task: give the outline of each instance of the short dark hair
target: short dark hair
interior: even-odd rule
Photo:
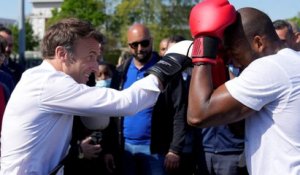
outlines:
[[[97,64],[106,66],[113,72],[114,72],[116,68],[116,66],[108,62],[104,61],[101,61]]]
[[[289,31],[290,32],[294,33],[293,32],[291,24],[284,20],[279,20],[281,19],[273,21],[273,25],[276,30],[287,28]]]
[[[44,59],[53,59],[54,54],[55,56],[55,51],[56,47],[61,46],[65,47],[67,51],[73,53],[74,51],[74,45],[77,40],[83,38],[92,38],[96,40],[100,43],[102,43],[104,39],[103,35],[98,31],[96,31],[90,23],[86,21],[75,18],[67,18],[69,19],[64,19],[53,25],[48,28],[44,37],[42,41],[42,55]]]
[[[9,29],[3,26],[0,26],[0,32],[4,32],[8,34],[8,35],[12,35],[12,31]]]
[[[177,43],[181,41],[185,40],[185,37],[184,37],[180,35],[174,35],[168,38],[170,39],[168,41],[172,43]]]

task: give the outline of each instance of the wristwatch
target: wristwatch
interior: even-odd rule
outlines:
[[[79,159],[83,159],[84,158],[84,154],[81,146],[81,141],[77,141],[78,147],[78,157]]]

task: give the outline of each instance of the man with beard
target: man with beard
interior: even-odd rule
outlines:
[[[185,93],[181,93],[185,88],[180,74],[170,82],[165,91],[168,95],[161,94],[155,106],[141,111],[136,114],[129,117],[119,117],[117,121],[118,125],[118,134],[120,149],[123,153],[121,159],[122,165],[119,166],[123,174],[137,175],[139,174],[160,175],[164,175],[166,171],[173,171],[179,167],[180,153],[182,151],[184,142],[186,121],[186,101]],[[146,72],[150,70],[153,65],[160,60],[159,55],[153,51],[152,44],[153,40],[149,30],[144,24],[134,24],[128,28],[127,37],[130,55],[130,58],[126,60],[123,64],[118,67],[112,79],[112,87],[119,90],[128,88],[131,84],[144,77]],[[163,133],[159,132],[157,128],[162,128],[166,131]],[[112,139],[117,137],[110,136]],[[115,160],[119,160],[117,157]]]

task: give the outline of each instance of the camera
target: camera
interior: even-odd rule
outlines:
[[[102,139],[102,132],[100,131],[95,131],[91,134],[92,142],[91,140],[92,144],[100,144],[100,143]]]

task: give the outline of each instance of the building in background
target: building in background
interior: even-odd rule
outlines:
[[[0,26],[4,26],[7,27],[13,25],[17,25],[17,21],[12,19],[2,18],[0,18]]]
[[[42,39],[44,35],[45,31],[45,26],[48,19],[52,17],[51,9],[57,8],[59,9],[63,0],[31,0],[32,4],[32,11],[29,17],[28,18],[33,28],[34,34],[34,35],[38,36],[39,39]]]

